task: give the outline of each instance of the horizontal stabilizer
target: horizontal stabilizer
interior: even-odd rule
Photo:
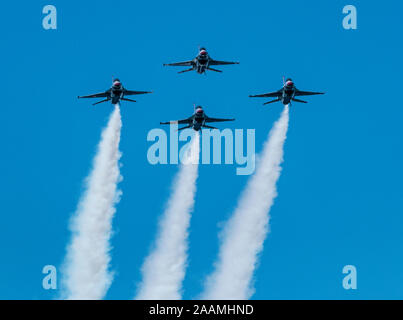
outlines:
[[[269,101],[265,103],[262,104],[265,105],[276,102],[280,101],[282,99],[278,98],[280,99],[274,99],[276,100]]]
[[[193,66],[192,68],[186,69],[178,72],[178,73],[182,73],[192,71],[194,70]]]
[[[134,100],[122,97],[121,100],[126,101],[132,102],[136,102],[138,101]]]
[[[292,101],[303,103],[307,103],[307,101],[302,100],[294,98],[293,97]]]
[[[211,126],[207,125],[203,125],[204,128],[214,129],[218,129],[218,128]]]
[[[208,67],[207,69],[213,71],[222,73],[221,72],[223,71],[212,68]]]
[[[103,100],[102,100],[92,104],[92,105],[96,105],[110,100],[111,99],[105,99]]]
[[[193,125],[189,125],[178,129],[177,131],[183,130],[189,128],[193,127],[191,126]]]

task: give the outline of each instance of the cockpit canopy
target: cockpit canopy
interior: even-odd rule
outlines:
[[[199,54],[202,56],[206,56],[207,54],[207,52],[205,48],[200,48],[200,50]]]
[[[119,79],[118,80],[117,78],[113,80],[113,86],[116,87],[121,87],[121,83]]]
[[[288,78],[285,83],[286,86],[289,87],[293,87],[294,85],[294,84],[291,78]]]

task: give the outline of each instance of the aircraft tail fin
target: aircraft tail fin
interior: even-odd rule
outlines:
[[[122,97],[121,100],[126,101],[132,102],[136,102],[138,101],[134,100]]]
[[[280,98],[273,100],[263,103],[263,105],[266,105],[272,103],[277,102],[281,100]]]
[[[292,101],[303,103],[307,103],[307,101],[302,100],[294,98],[293,97]]]
[[[106,99],[102,100],[92,104],[92,105],[96,105],[101,103],[109,101],[111,99]]]

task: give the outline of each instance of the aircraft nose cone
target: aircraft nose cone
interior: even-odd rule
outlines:
[[[290,87],[293,86],[293,82],[292,81],[288,81],[287,83],[286,81],[286,86]]]
[[[208,53],[204,50],[203,50],[201,51],[200,52],[201,55],[205,55]]]
[[[203,112],[203,110],[202,109],[198,109],[195,111],[199,114],[202,114]]]

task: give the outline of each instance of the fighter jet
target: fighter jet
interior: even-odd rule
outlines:
[[[301,91],[296,88],[291,78],[288,78],[285,82],[283,77],[283,88],[277,91],[263,94],[255,95],[249,95],[249,97],[274,97],[278,99],[270,101],[264,103],[263,105],[269,104],[275,102],[281,101],[285,105],[289,104],[293,101],[303,103],[307,103],[307,101],[301,100],[294,97],[299,96],[314,95],[321,94],[325,94],[321,92],[317,92]]]
[[[221,71],[210,67],[212,66],[218,65],[239,64],[239,62],[228,62],[215,60],[210,57],[207,52],[205,48],[200,48],[197,57],[192,60],[183,62],[164,64],[164,66],[190,66],[191,68],[180,71],[177,73],[182,73],[195,70],[200,74],[202,74],[209,70],[217,72],[223,72]]]
[[[105,99],[92,104],[94,105],[108,101],[110,100],[112,104],[116,104],[120,102],[120,100],[133,102],[137,102],[134,100],[130,100],[132,99],[125,98],[125,96],[132,95],[151,93],[153,92],[145,91],[133,91],[125,89],[119,79],[115,78],[116,79],[113,79],[111,88],[104,92],[85,96],[78,96],[78,98],[107,98]]]
[[[205,124],[207,123],[216,122],[233,121],[236,119],[227,119],[211,118],[207,116],[204,112],[203,108],[200,106],[196,106],[195,109],[194,114],[190,117],[186,119],[182,120],[173,121],[165,122],[160,122],[160,124],[187,124],[187,126],[178,129],[178,131],[183,129],[192,128],[196,131],[198,131],[202,129],[200,128],[219,129]]]

